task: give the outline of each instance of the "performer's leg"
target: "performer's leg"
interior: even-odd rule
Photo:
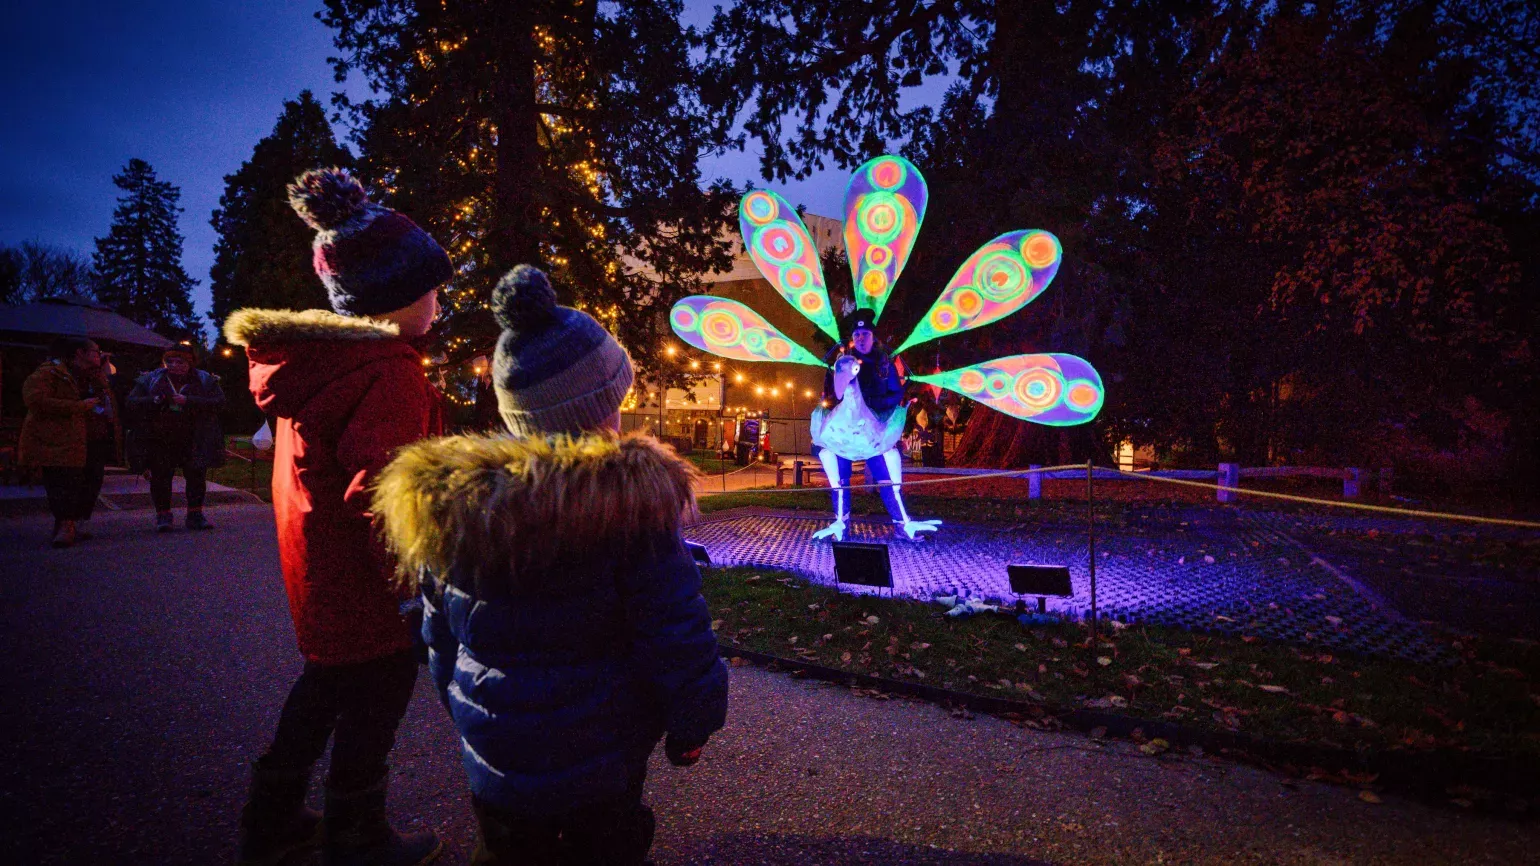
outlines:
[[[910,539],[914,539],[922,532],[935,532],[941,523],[941,520],[915,520],[910,517],[903,501],[901,487],[902,479],[901,456],[896,448],[886,452],[880,457],[867,461],[868,476],[872,476],[876,471],[882,473],[885,480],[892,484],[881,488],[884,503],[897,529]]]
[[[831,496],[835,517],[833,523],[813,535],[815,539],[833,536],[837,540],[843,540],[845,528],[851,512],[851,495],[849,490],[852,467],[851,461],[839,457],[830,449],[824,448],[818,453],[831,489]]]
[[[878,488],[881,499],[893,523],[900,526],[909,520],[901,496],[902,471],[899,451],[895,448],[866,461],[866,470],[869,483],[885,485]]]

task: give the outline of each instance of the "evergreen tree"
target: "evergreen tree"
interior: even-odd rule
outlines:
[[[202,326],[195,316],[190,292],[196,283],[181,266],[183,237],[177,226],[180,192],[172,183],[158,180],[152,167],[145,161],[135,158],[112,181],[122,192],[107,236],[97,239],[93,262],[97,277],[97,298],[123,315],[167,337],[202,340]]]
[[[374,180],[383,199],[421,224],[450,251],[458,271],[439,330],[452,359],[488,349],[496,330],[486,309],[490,288],[511,265],[528,261],[548,268],[563,302],[585,308],[616,333],[644,369],[659,370],[657,354],[667,331],[665,311],[675,298],[698,288],[699,273],[729,265],[729,245],[721,236],[737,199],[723,184],[704,188],[697,158],[721,140],[723,124],[705,111],[695,93],[689,34],[679,24],[679,0],[634,0],[601,4],[584,0],[405,2],[398,0],[328,0],[322,20],[336,30],[337,73],[362,72],[379,98],[343,108],[353,113],[362,176]]]
[[[296,100],[286,101],[272,132],[257,143],[251,157],[236,172],[225,177],[225,190],[210,222],[218,234],[211,271],[212,319],[218,326],[232,310],[249,306],[299,310],[329,306],[325,288],[312,270],[310,249],[313,232],[296,217],[287,200],[286,185],[306,169],[330,166],[351,166],[351,154],[336,141],[322,106],[307,89]]]

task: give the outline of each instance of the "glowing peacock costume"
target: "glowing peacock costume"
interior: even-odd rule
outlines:
[[[865,459],[869,479],[880,485],[891,516],[906,538],[934,530],[940,521],[912,521],[903,506],[897,440],[903,425],[904,406],[873,412],[858,380],[863,359],[848,351],[823,360],[787,337],[746,305],[729,299],[698,295],[682,299],[671,309],[671,327],[680,338],[696,348],[736,361],[796,363],[833,369],[835,406],[814,411],[811,432],[832,487],[836,521],[814,536],[843,538],[849,513],[850,464]],[[858,307],[870,311],[870,325],[876,324],[907,261],[924,218],[928,195],[923,175],[903,157],[886,155],[867,162],[853,173],[846,190],[844,232]],[[999,321],[1030,303],[1047,288],[1059,268],[1062,251],[1056,236],[1042,230],[1020,230],[999,235],[968,257],[912,332],[892,354],[895,358],[910,347]],[[1066,427],[1091,421],[1105,400],[1101,377],[1087,361],[1069,354],[1045,353],[1006,356],[963,368],[910,377],[955,392],[1008,415],[1041,424]],[[746,250],[762,274],[794,308],[838,343],[842,340],[812,237],[793,208],[776,193],[757,189],[740,202],[740,227]]]

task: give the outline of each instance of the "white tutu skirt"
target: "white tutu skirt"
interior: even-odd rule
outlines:
[[[895,447],[902,435],[907,419],[907,407],[901,404],[884,413],[873,412],[866,404],[858,386],[852,381],[842,401],[831,408],[817,407],[811,414],[810,434],[813,444],[831,451],[839,457],[853,461],[866,460],[882,454]]]

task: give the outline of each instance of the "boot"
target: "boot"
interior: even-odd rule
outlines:
[[[173,531],[173,520],[171,511],[157,512],[156,517],[156,531],[160,533],[165,533]]]
[[[442,851],[442,844],[431,831],[402,837],[391,828],[385,812],[387,784],[383,779],[375,785],[359,791],[343,792],[328,788],[326,794],[324,827],[326,832],[322,861],[329,866],[422,866],[435,860]]]
[[[212,524],[205,518],[201,509],[191,509],[186,513],[185,524],[188,529],[199,530],[208,530],[214,528]]]
[[[287,857],[304,849],[318,847],[321,843],[321,815],[304,806],[310,775],[307,771],[272,771],[254,767],[249,798],[241,813],[238,847],[238,866],[276,866]]]
[[[66,548],[72,546],[77,540],[76,522],[72,520],[60,520],[56,528],[51,543],[54,548]]]

